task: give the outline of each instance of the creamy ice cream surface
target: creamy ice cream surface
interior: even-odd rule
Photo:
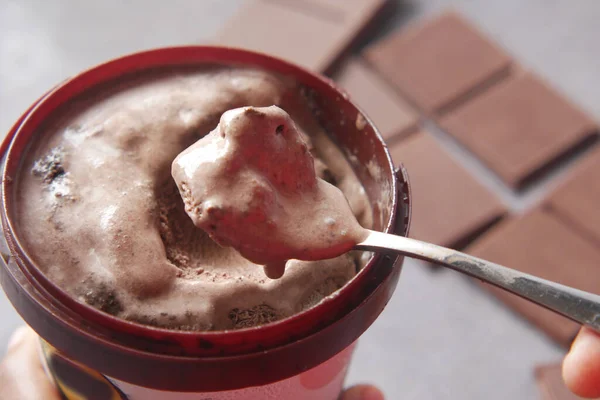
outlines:
[[[194,202],[183,202],[170,173],[173,161],[180,153],[216,128],[219,121],[227,120],[230,128],[239,123],[262,123],[253,120],[254,107],[268,107],[276,115],[274,135],[286,135],[286,129],[297,129],[302,140],[294,144],[299,160],[290,160],[270,154],[285,174],[270,177],[268,183],[276,182],[278,193],[288,184],[288,172],[298,174],[292,181],[315,185],[317,175],[336,185],[349,200],[349,205],[363,226],[371,227],[371,211],[363,189],[344,157],[313,118],[309,105],[293,80],[260,70],[214,66],[200,69],[182,69],[150,72],[125,78],[73,100],[55,112],[55,116],[42,126],[33,141],[16,182],[18,186],[17,233],[30,257],[52,282],[79,300],[106,312],[131,321],[174,329],[197,330],[218,330],[248,327],[284,318],[314,305],[349,281],[360,267],[359,254],[347,253],[332,259],[316,261],[288,261],[284,275],[279,280],[266,277],[261,267],[247,260],[231,247],[218,245],[185,214],[193,210]],[[238,200],[260,193],[267,200],[273,193],[265,189],[265,181],[245,174],[243,167],[234,178],[251,183],[238,192],[227,186]],[[241,218],[286,218],[275,209],[259,207]],[[236,118],[237,107],[248,107],[250,122]],[[219,209],[203,203],[202,212],[212,216]],[[335,226],[337,217],[332,213],[333,221],[323,218],[323,223]],[[252,163],[261,163],[260,153],[254,153]],[[224,180],[224,185],[235,185],[236,180]],[[279,125],[284,125],[284,131],[277,133]]]
[[[185,209],[195,225],[203,229],[218,243],[233,247],[249,260],[264,265],[267,276],[278,279],[283,274],[285,265],[289,259],[316,260],[332,258],[347,252],[367,234],[357,222],[342,192],[333,185],[317,177],[312,156],[300,131],[287,113],[277,106],[261,107],[244,107],[225,112],[216,128],[178,156],[173,163],[172,172],[185,204]]]

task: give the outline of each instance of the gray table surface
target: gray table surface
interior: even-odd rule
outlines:
[[[564,352],[468,280],[451,271],[433,272],[418,262],[408,261],[393,299],[379,319],[362,337],[348,376],[348,384],[371,382],[379,385],[390,399],[533,399],[538,398],[531,369],[538,363],[559,361]],[[161,46],[197,43],[209,39],[242,2],[235,0],[170,1],[114,0],[92,2],[71,0],[37,1],[0,0],[0,132],[5,132],[31,102],[53,85],[87,67],[125,53]],[[462,12],[484,31],[490,34],[526,67],[534,70],[594,117],[600,120],[600,23],[600,2],[593,0],[566,1],[550,0],[506,0],[502,1],[448,0],[403,1],[399,9],[371,40],[398,26],[451,7]],[[534,205],[554,183],[548,178],[522,195],[515,195],[477,161],[442,133],[433,128],[437,136],[460,162],[474,169],[478,179],[498,194],[512,210],[520,212]],[[11,331],[22,322],[5,297],[0,295],[0,343],[6,344]],[[565,174],[569,167],[568,163],[549,177]]]

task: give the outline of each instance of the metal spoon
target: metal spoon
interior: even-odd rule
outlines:
[[[454,250],[428,243],[400,236],[368,230],[368,236],[354,247],[358,249],[378,252],[388,251],[435,263],[469,275],[517,295],[600,332],[600,296],[569,287],[515,270]]]

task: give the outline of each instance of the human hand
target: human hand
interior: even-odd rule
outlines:
[[[571,391],[579,396],[586,398],[595,398],[600,397],[600,335],[588,328],[583,327],[576,338],[571,347],[570,351],[565,358],[563,364],[563,378],[566,384]]]
[[[6,355],[0,364],[0,399],[40,400],[38,399],[60,400],[59,396],[54,386],[48,378],[40,362],[38,345],[39,346],[38,338],[34,331],[29,328],[24,326],[17,329],[13,334],[9,342]]]
[[[48,378],[40,362],[38,347],[38,337],[30,327],[21,327],[14,333],[9,342],[6,356],[0,364],[0,399],[41,400],[60,400],[57,390]],[[380,391],[369,385],[358,385],[345,391],[340,400],[384,400],[383,396]]]

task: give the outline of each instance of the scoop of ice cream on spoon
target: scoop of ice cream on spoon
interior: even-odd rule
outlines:
[[[340,190],[317,177],[314,171],[314,162],[300,132],[288,114],[275,106],[265,108],[246,107],[226,112],[215,130],[179,155],[173,163],[172,172],[185,203],[186,210],[196,225],[206,231],[218,243],[235,247],[248,260],[265,266],[265,272],[269,277],[276,278],[283,275],[287,259],[314,260],[335,257],[353,248],[377,251],[390,251],[433,262],[475,277],[541,305],[600,332],[600,296],[585,292],[515,270],[450,249],[408,238],[364,229],[357,222],[346,199]]]
[[[333,258],[350,250],[368,234],[357,222],[344,195],[339,189],[316,176],[313,159],[299,129],[285,111],[275,106],[261,108],[245,107],[225,112],[214,130],[180,154],[172,163],[172,173],[185,204],[185,209],[195,225],[207,232],[217,243],[237,249],[248,260],[265,266],[267,276],[278,279],[283,273],[288,259],[311,260]]]

